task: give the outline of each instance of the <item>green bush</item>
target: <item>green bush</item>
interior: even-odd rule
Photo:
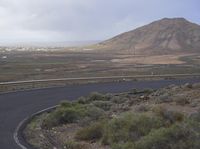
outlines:
[[[127,113],[120,116],[122,117],[116,118],[110,121],[107,127],[103,137],[103,142],[104,144],[123,143],[130,141],[137,141],[141,137],[146,135],[153,129],[159,128],[163,126],[164,122],[158,117],[152,116],[145,114],[140,114]]]
[[[76,122],[81,118],[86,115],[87,111],[86,108],[87,110],[86,106],[78,103],[63,102],[55,111],[51,112],[43,122],[43,126],[47,128],[50,128],[59,125],[59,124],[72,123]]]
[[[88,102],[86,98],[85,97],[82,97],[78,98],[77,102],[81,104],[87,104]]]
[[[145,136],[140,138],[139,140],[135,142],[131,141],[130,140],[122,143],[118,143],[112,144],[112,149],[199,149],[200,147],[200,141],[199,143],[200,137],[200,126],[198,122],[190,121],[188,120],[183,122],[171,125],[171,127],[163,127],[156,129],[152,129],[149,134]]]
[[[96,92],[94,92],[90,94],[87,100],[90,101],[96,101],[107,100],[107,99],[103,94]]]
[[[88,97],[82,97],[78,98],[77,102],[81,104],[89,104],[94,101],[106,101],[110,100],[110,98],[114,95],[110,94],[106,94],[104,95],[100,93],[96,92],[92,92]]]
[[[185,123],[181,123],[179,124],[175,124],[168,128],[161,128],[157,130],[152,131],[150,134],[142,138],[137,143],[136,141],[134,149],[199,149],[200,147],[200,141],[199,143],[200,136],[199,132],[194,131],[194,125],[192,124]]]
[[[112,105],[113,104],[109,101],[95,101],[94,100],[93,105],[106,111],[110,110],[110,109]]]
[[[117,104],[121,104],[125,102],[126,98],[124,98],[117,96],[113,96],[111,99],[112,102]]]
[[[92,120],[97,120],[105,116],[105,111],[104,110],[92,105],[88,105],[87,108],[86,116],[87,116]]]
[[[176,122],[180,122],[184,120],[185,116],[184,118],[184,114],[181,113],[176,111],[169,110],[163,107],[159,106],[153,108],[153,112],[156,113],[156,114],[164,119],[166,119],[164,120],[170,124],[172,124]]]
[[[81,120],[83,120],[83,118],[88,117],[91,119],[89,120],[97,120],[102,117],[103,117],[105,113],[104,110],[101,109],[93,105],[85,104],[81,104],[78,102],[62,102],[60,106],[55,110],[49,114],[43,122],[42,126],[45,128],[49,128],[62,124],[71,123],[75,123]]]
[[[103,136],[104,124],[103,122],[94,122],[96,123],[92,123],[92,124],[77,131],[75,138],[78,140],[93,141],[100,139]]]
[[[68,101],[61,101],[60,103],[60,107],[64,107],[62,108],[67,107],[72,107],[73,105],[73,103]]]

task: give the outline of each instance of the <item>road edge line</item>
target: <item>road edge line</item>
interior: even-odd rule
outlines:
[[[22,144],[22,140],[21,142],[19,138],[20,135],[22,139],[24,137],[22,136],[21,136],[24,129],[27,125],[34,117],[39,115],[45,112],[49,112],[53,110],[54,109],[60,105],[55,105],[57,106],[54,106],[44,109],[32,114],[31,116],[27,117],[21,121],[20,122],[15,129],[15,130],[13,134],[13,138],[16,144],[22,149],[27,149],[29,148],[25,146],[29,145],[32,146],[25,140],[27,139],[23,139],[24,144],[23,142]],[[25,145],[26,144],[28,145]]]

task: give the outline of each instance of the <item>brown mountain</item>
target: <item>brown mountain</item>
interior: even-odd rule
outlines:
[[[102,42],[97,45],[98,49],[101,49],[118,52],[131,52],[135,54],[172,54],[172,52],[179,52],[177,53],[184,52],[189,52],[187,53],[196,52],[200,52],[200,25],[193,23],[190,22],[183,18],[174,18],[170,19],[168,18],[164,18],[164,19],[157,21],[153,22],[149,24],[128,32],[119,35],[111,39],[104,42]]]

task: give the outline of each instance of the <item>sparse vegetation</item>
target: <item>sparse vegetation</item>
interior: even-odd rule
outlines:
[[[43,122],[43,127],[49,128],[57,126],[63,124],[70,123],[74,123],[80,121],[80,119],[85,118],[83,117],[88,117],[92,118],[89,120],[96,120],[102,116],[103,116],[104,112],[100,108],[92,106],[93,105],[88,105],[82,104],[75,102],[74,103],[68,102],[63,102],[57,109],[47,116],[47,117]]]
[[[87,146],[83,144],[73,141],[66,141],[64,145],[64,148],[67,149],[87,149]]]
[[[134,145],[134,149],[147,149],[151,148],[158,149],[162,148],[163,149],[198,149],[200,146],[199,140],[200,138],[200,134],[198,130],[197,132],[194,130],[199,129],[199,124],[196,124],[195,126],[189,122],[183,122],[181,123],[175,124],[171,126],[168,128],[162,128],[155,130],[154,130],[148,135],[144,137],[140,140]]]
[[[66,123],[71,123],[75,122],[85,115],[86,113],[86,107],[82,105],[74,103],[69,103],[65,102],[67,103],[62,103],[60,107],[58,108],[53,112],[49,115],[47,117],[44,121],[43,124],[44,127],[51,127]]]
[[[156,129],[161,127],[165,124],[164,123],[159,117],[155,117],[151,115],[145,114],[138,114],[130,113],[126,113],[121,115],[117,118],[115,118],[110,121],[106,127],[106,130],[103,137],[103,142],[112,146],[114,144],[118,144],[130,142],[134,142],[138,140],[142,137],[148,134],[152,129]]]
[[[97,122],[90,124],[90,125],[83,128],[77,131],[75,138],[79,140],[92,141],[98,140],[98,139],[102,138],[104,131],[103,133],[104,129],[103,131],[104,127],[104,122]]]
[[[181,122],[179,121],[183,121],[184,117],[184,114],[181,113],[174,110],[172,111],[173,110],[169,110],[161,106],[157,106],[153,108],[153,112],[157,113],[156,114],[164,119],[171,124],[172,124],[178,121]]]
[[[27,129],[32,131],[40,126],[37,122],[39,120],[42,127],[40,128],[44,133],[44,134],[59,140],[64,148],[75,149],[136,149],[199,149],[200,145],[199,141],[200,137],[199,102],[200,95],[199,92],[198,85],[192,85],[192,87],[187,87],[187,85],[181,86],[173,86],[175,85],[154,91],[134,91],[118,94],[108,94],[104,95],[99,93],[92,93],[86,97],[82,97],[74,102],[62,102],[56,110],[46,114],[46,115],[31,123]],[[190,105],[194,102],[197,103],[195,107]],[[34,134],[32,138],[30,142],[34,142]],[[189,99],[190,104],[185,99]],[[181,97],[180,100],[176,97]],[[41,147],[44,144],[40,143]],[[182,97],[186,97],[183,100]]]
[[[190,103],[190,99],[184,95],[177,95],[174,97],[174,102],[175,100],[176,104],[181,105],[189,104]]]
[[[109,101],[96,101],[92,103],[94,104],[93,105],[106,111],[110,110],[110,108],[112,105],[113,104]]]
[[[133,55],[127,54],[110,53],[106,54],[100,54],[89,52],[88,51],[83,53],[66,51],[42,52],[20,52],[12,51],[5,54],[8,55],[9,59],[0,59],[1,64],[0,65],[0,82],[27,80],[38,80],[43,79],[64,78],[84,77],[105,76],[121,76],[123,71],[123,75],[131,76],[138,75],[151,75],[152,73],[156,75],[171,74],[187,74],[200,73],[199,60],[199,54],[191,55],[185,54],[153,56],[150,55],[142,57],[141,55],[137,56],[135,54],[133,60]],[[72,84],[94,82],[121,81],[124,79],[103,79],[101,80],[94,80],[62,81],[31,83],[27,83],[15,85],[0,85],[0,92],[4,92],[18,90],[23,90],[28,89],[49,87],[54,86],[63,86],[67,84]],[[141,80],[148,79],[153,79],[151,78],[146,78],[146,77]],[[182,64],[176,65],[177,62]],[[164,78],[155,77],[158,79]],[[135,67],[129,67],[132,65]],[[171,63],[170,65],[167,63]],[[139,78],[136,80],[140,80]],[[0,54],[1,55],[6,53]]]

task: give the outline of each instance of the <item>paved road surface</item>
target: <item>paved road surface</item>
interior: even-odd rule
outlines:
[[[96,91],[104,93],[107,92],[121,92],[129,90],[133,88],[158,88],[166,86],[170,84],[183,84],[187,82],[191,83],[200,82],[200,77],[199,79],[195,79],[175,80],[149,81],[139,81],[141,82],[134,81],[131,82],[109,83],[90,84],[86,85],[74,85],[63,87],[44,89],[35,90],[31,91],[25,91],[3,94],[0,95],[0,149],[20,149],[15,143],[13,138],[13,134],[15,129],[20,122],[21,121],[28,116],[40,110],[53,106],[57,104],[61,101],[65,99],[73,100],[81,96],[86,95],[91,92]]]

